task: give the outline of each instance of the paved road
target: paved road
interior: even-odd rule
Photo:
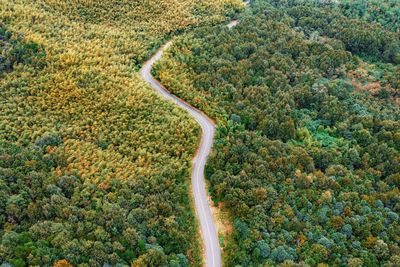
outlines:
[[[239,20],[235,20],[237,19],[233,20],[229,23],[227,25],[228,28],[230,29],[236,26],[239,22]]]
[[[218,237],[216,229],[208,202],[208,198],[205,188],[204,173],[204,169],[208,155],[209,155],[213,141],[215,130],[215,124],[203,113],[177,97],[173,95],[162,85],[155,79],[151,76],[151,70],[153,63],[160,59],[163,53],[172,43],[171,41],[160,48],[156,54],[148,61],[144,65],[140,71],[141,76],[156,90],[165,98],[172,101],[190,113],[200,125],[202,129],[202,133],[201,144],[193,161],[192,174],[191,179],[196,209],[200,223],[202,236],[205,246],[206,262],[206,266],[215,267],[221,266],[221,254]]]
[[[161,47],[153,57],[145,63],[140,71],[141,76],[158,92],[167,99],[170,100],[190,113],[195,120],[199,123],[202,129],[202,134],[201,143],[193,162],[191,180],[197,214],[200,222],[201,232],[205,248],[206,264],[207,267],[221,267],[221,251],[219,243],[218,235],[208,201],[208,196],[205,188],[204,171],[206,161],[212,147],[215,130],[215,125],[209,117],[183,100],[172,94],[161,84],[157,80],[152,77],[151,72],[152,65],[158,60],[160,59],[163,53],[172,43],[172,41],[168,41],[165,45]],[[226,25],[231,28],[237,25],[239,21],[235,20]],[[249,1],[245,1],[245,5],[249,5]]]

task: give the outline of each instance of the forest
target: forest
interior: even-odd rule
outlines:
[[[89,0],[57,1],[53,0],[0,0],[0,266],[201,266],[200,242],[190,195],[190,180],[191,160],[200,138],[200,128],[185,112],[160,98],[139,76],[137,71],[140,66],[166,38],[199,25],[211,25],[219,23],[243,7],[239,0],[197,1],[156,0],[140,1],[111,1]]]
[[[315,1],[293,0],[254,0],[248,9],[236,17],[241,22],[231,30],[224,25],[203,25],[176,38],[174,43],[154,69],[154,75],[172,92],[216,119],[218,126],[213,152],[207,166],[206,173],[214,201],[228,211],[233,227],[232,233],[223,241],[225,266],[400,266],[400,114],[399,103],[400,77],[399,2],[395,0]]]

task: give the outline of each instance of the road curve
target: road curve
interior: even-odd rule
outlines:
[[[200,224],[206,258],[205,263],[207,267],[221,267],[221,251],[219,243],[218,234],[213,220],[213,216],[208,201],[208,196],[205,187],[204,171],[207,158],[211,150],[212,146],[216,127],[213,121],[206,115],[183,100],[172,94],[157,80],[151,74],[152,65],[162,57],[163,53],[173,42],[169,41],[158,50],[143,66],[140,71],[140,75],[159,93],[165,98],[173,102],[187,111],[200,124],[202,131],[201,143],[192,163],[192,171],[191,180],[196,210]],[[229,28],[235,27],[239,22],[238,20],[233,20],[226,26]],[[244,1],[245,6],[249,5],[250,1]]]
[[[160,59],[163,53],[172,43],[172,41],[170,41],[163,46],[162,46],[152,58],[145,63],[140,71],[141,76],[158,92],[165,98],[172,101],[190,113],[193,118],[199,123],[202,129],[202,134],[201,143],[196,155],[193,160],[191,180],[196,210],[200,224],[203,241],[205,248],[206,266],[213,267],[221,267],[221,253],[217,231],[214,223],[213,218],[208,202],[208,198],[205,187],[204,170],[207,158],[211,150],[215,131],[215,125],[212,120],[203,113],[171,93],[151,75],[151,69],[153,64]]]

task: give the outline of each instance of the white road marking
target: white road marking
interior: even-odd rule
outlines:
[[[216,128],[209,117],[183,100],[172,94],[161,84],[157,80],[152,77],[151,72],[152,65],[158,60],[160,59],[163,53],[173,42],[169,41],[156,52],[154,56],[145,63],[140,71],[140,75],[159,93],[167,99],[172,101],[190,113],[200,125],[202,129],[202,134],[201,143],[197,153],[193,159],[191,180],[192,182],[195,204],[202,230],[202,236],[206,252],[206,266],[211,267],[221,267],[221,250],[219,244],[218,234],[214,225],[211,210],[209,206],[207,193],[205,188],[204,175],[206,160],[211,150],[214,137],[215,129]],[[239,21],[233,21],[226,25],[230,28],[236,26]],[[251,1],[244,1],[245,5],[248,6]]]

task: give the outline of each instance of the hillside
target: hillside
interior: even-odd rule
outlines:
[[[199,140],[199,128],[186,113],[160,98],[138,77],[137,68],[169,35],[192,26],[217,23],[239,8],[238,1],[141,1],[103,1],[1,0],[0,5],[0,249],[0,262],[7,262],[14,266],[66,264],[85,266],[129,265],[140,266],[144,264],[182,266],[199,265],[201,260],[197,231],[189,190],[190,161]]]
[[[240,23],[232,29],[223,26],[201,27],[178,38],[155,68],[154,73],[164,85],[177,95],[217,119],[218,126],[213,155],[208,164],[207,174],[213,199],[230,214],[233,230],[225,243],[225,266],[396,266],[400,263],[399,233],[400,113],[399,104],[400,44],[395,15],[400,8],[398,1],[379,1],[381,9],[376,9],[377,1],[314,1],[253,0],[250,9],[238,18]]]

